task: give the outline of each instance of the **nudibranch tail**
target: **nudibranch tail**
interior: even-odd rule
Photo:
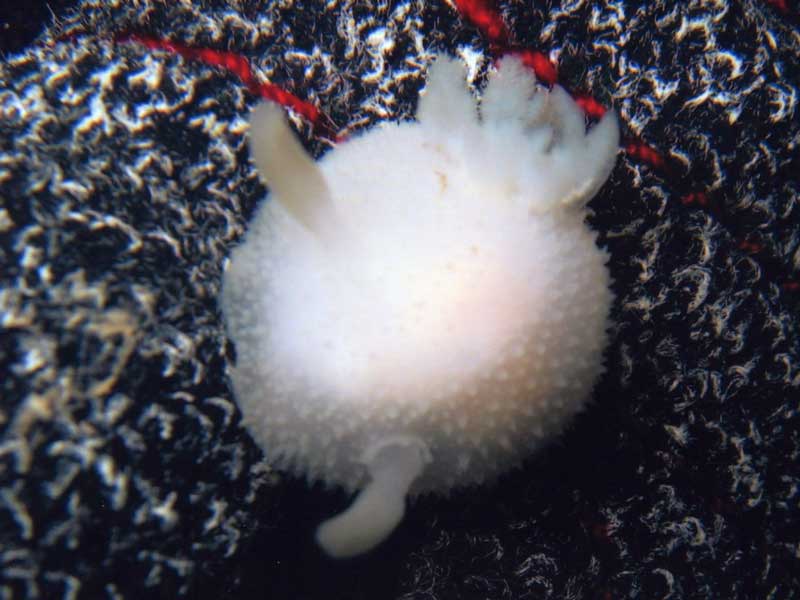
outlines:
[[[264,102],[254,108],[250,117],[250,148],[255,163],[271,190],[273,197],[286,209],[289,214],[307,229],[322,238],[330,238],[335,227],[335,210],[330,191],[321,170],[305,150],[288,125],[283,108],[272,102]]]
[[[350,507],[340,514],[322,523],[318,528],[316,537],[319,544],[327,554],[334,558],[350,558],[371,550],[385,540],[402,520],[405,512],[406,496],[411,485],[421,473],[430,459],[427,446],[418,439],[410,436],[396,436],[377,444],[366,453],[364,461],[368,468],[371,479]]]

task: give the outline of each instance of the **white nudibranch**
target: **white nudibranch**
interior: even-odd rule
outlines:
[[[533,75],[515,57],[506,57],[490,75],[479,106],[466,86],[464,65],[442,56],[431,65],[415,122],[385,123],[336,147],[316,163],[304,152],[277,104],[260,104],[251,115],[250,144],[254,160],[271,193],[254,217],[244,242],[234,250],[224,277],[221,304],[237,357],[230,376],[245,425],[276,467],[360,493],[350,508],[320,525],[316,539],[330,556],[347,557],[366,552],[384,540],[403,518],[407,496],[483,483],[514,466],[554,436],[584,406],[601,371],[611,299],[605,253],[595,245],[595,235],[584,222],[586,204],[607,179],[615,163],[619,138],[617,119],[611,110],[587,133],[583,112],[562,88],[538,89]]]

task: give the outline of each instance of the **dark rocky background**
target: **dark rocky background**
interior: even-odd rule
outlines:
[[[545,51],[559,66],[560,82],[618,109],[628,140],[638,139],[660,152],[669,166],[656,169],[634,152],[622,155],[610,182],[593,202],[591,222],[610,251],[615,293],[613,340],[594,404],[557,443],[496,485],[418,501],[391,542],[364,559],[339,564],[321,557],[310,536],[319,520],[347,505],[347,497],[272,472],[243,428],[224,373],[234,356],[215,303],[225,258],[265,191],[248,160],[243,119],[257,99],[230,73],[181,56],[115,40],[117,33],[130,31],[243,54],[263,76],[321,107],[344,132],[413,113],[424,65],[437,50],[458,54],[476,65],[473,83],[479,88],[492,57],[486,38],[446,2],[332,2],[225,0],[189,2],[83,0],[52,23],[33,13],[3,32],[0,99],[0,598],[553,599],[682,598],[800,598],[800,345],[797,314],[800,307],[800,179],[798,97],[800,42],[796,5],[762,1],[602,1],[502,2],[499,7],[518,46]],[[330,145],[297,119],[300,134],[317,154]]]
[[[77,4],[77,0],[5,0],[0,6],[0,53],[6,54],[19,51],[32,42],[45,29],[46,25],[59,18]]]

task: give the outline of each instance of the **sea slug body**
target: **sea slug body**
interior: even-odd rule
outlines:
[[[619,139],[617,119],[611,110],[587,132],[582,111],[562,88],[539,89],[533,75],[512,55],[491,72],[479,106],[466,86],[463,64],[441,56],[431,66],[415,122],[385,123],[336,147],[316,163],[303,150],[276,104],[262,104],[252,112],[250,138],[253,160],[270,188],[270,199],[259,208],[243,243],[234,250],[224,277],[221,304],[238,359],[230,375],[246,426],[275,466],[352,490],[362,490],[349,510],[319,526],[317,540],[332,557],[355,556],[382,542],[402,519],[407,496],[485,482],[517,464],[555,435],[584,406],[601,371],[611,299],[606,255],[585,223],[585,205],[607,179],[615,163]]]

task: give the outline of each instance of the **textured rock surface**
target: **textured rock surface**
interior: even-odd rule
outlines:
[[[112,41],[113,31],[132,30],[246,54],[266,77],[322,107],[344,131],[412,113],[423,66],[435,48],[465,57],[479,83],[490,59],[485,40],[447,5],[318,3],[280,2],[127,3],[85,0],[50,37],[0,64],[0,594],[12,598],[272,597],[379,598],[797,597],[800,547],[800,484],[798,296],[785,284],[800,271],[797,90],[798,20],[780,15],[767,2],[552,2],[547,10],[516,2],[501,8],[518,43],[549,51],[565,84],[616,105],[628,133],[662,150],[677,165],[665,175],[626,155],[593,207],[592,221],[612,254],[616,327],[595,404],[556,445],[494,487],[419,502],[389,545],[356,564],[327,563],[312,546],[311,527],[348,503],[343,495],[312,488],[269,471],[242,427],[224,374],[231,357],[215,302],[223,261],[264,192],[248,159],[242,119],[255,100],[232,75],[167,53]],[[707,208],[679,201],[697,190],[710,192]],[[306,138],[317,153],[326,143]]]
[[[19,51],[32,42],[44,30],[47,23],[58,19],[77,4],[77,0],[5,0],[0,7],[0,53],[4,54]]]

